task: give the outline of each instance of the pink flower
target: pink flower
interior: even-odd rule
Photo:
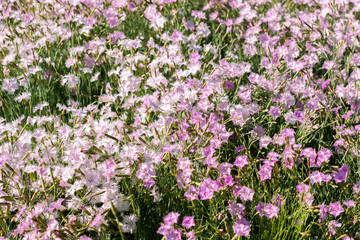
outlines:
[[[320,218],[321,218],[325,220],[327,217],[328,207],[324,204],[322,204],[318,206],[319,208],[319,214]]]
[[[244,209],[245,211],[245,206],[240,203],[235,203],[234,201],[230,200],[229,199],[228,204],[229,204],[228,209],[229,212],[232,217],[238,219],[242,219],[245,214]]]
[[[344,205],[348,207],[355,207],[356,206],[356,202],[352,200],[347,200],[343,202]]]
[[[225,88],[229,90],[229,91],[233,89],[234,87],[234,85],[232,81],[226,81],[224,85],[225,85]]]
[[[270,219],[274,217],[278,218],[279,207],[276,206],[272,204],[266,204],[266,205],[263,211],[264,211],[264,213],[268,220],[269,219]]]
[[[331,176],[328,174],[323,174],[322,172],[316,171],[312,173],[309,175],[310,181],[311,179],[311,184],[317,183],[321,183],[320,184],[324,181],[325,182],[329,182],[331,180]]]
[[[221,163],[219,167],[218,168],[221,175],[222,176],[226,176],[230,174],[231,170],[231,168],[233,165],[229,163]]]
[[[263,202],[259,202],[257,206],[256,205],[255,209],[261,217],[262,216],[264,215],[264,210],[265,204]]]
[[[268,179],[271,179],[272,166],[267,162],[265,164],[261,166],[259,172],[258,170],[259,177],[261,181],[264,181]]]
[[[89,226],[92,227],[96,227],[100,225],[103,221],[104,219],[104,215],[103,217],[102,212],[101,212],[96,215],[96,216],[91,222]]]
[[[340,214],[344,212],[344,210],[340,202],[336,202],[334,203],[330,203],[328,208],[328,212],[331,214],[335,217],[339,216]]]
[[[337,227],[341,227],[342,225],[342,224],[335,220],[333,220],[329,222],[328,227],[331,235],[336,235],[336,229]]]
[[[329,160],[332,155],[332,153],[329,149],[325,148],[323,149],[318,151],[317,156],[318,156],[316,166],[319,167],[320,167],[321,163],[326,162],[330,161]]]
[[[238,156],[237,156],[235,161],[234,164],[236,166],[240,169],[241,169],[245,166],[248,165],[247,156],[245,155],[240,155]]]
[[[178,219],[178,218],[180,215],[180,214],[175,212],[171,212],[167,214],[163,219],[165,224],[170,226],[177,223]]]
[[[79,240],[91,240],[93,239],[85,235],[83,235],[79,237]]]
[[[249,200],[251,201],[253,200],[254,190],[250,188],[243,186],[239,186],[241,187],[237,187],[239,188],[236,192],[236,196],[240,195],[240,199],[241,201],[245,201]],[[234,190],[235,192],[235,187]]]
[[[310,159],[310,167],[314,167],[316,166],[315,161],[317,156],[316,151],[312,148],[308,147],[308,148],[303,149],[300,154],[300,156],[305,156],[305,157]]]
[[[187,229],[192,228],[190,227],[195,226],[194,219],[192,216],[185,216],[182,222],[182,225]]]
[[[193,230],[189,232],[185,232],[184,234],[186,235],[187,239],[188,240],[195,240],[196,238],[196,236],[194,230]]]
[[[249,237],[250,232],[251,230],[250,226],[250,222],[248,221],[244,218],[243,218],[240,220],[235,222],[235,225],[233,226],[233,230],[236,236],[242,236]]]
[[[271,137],[267,136],[264,136],[260,138],[260,142],[259,144],[260,148],[265,148],[266,150],[268,146],[271,142],[272,144],[272,140]]]
[[[336,66],[335,62],[333,61],[325,61],[322,68],[327,69],[325,70],[329,70],[335,66]]]
[[[65,200],[61,198],[59,199],[55,202],[51,203],[51,207],[58,210],[62,211],[66,209],[65,207],[60,204]]]
[[[229,176],[226,176],[224,180],[224,184],[227,186],[231,186],[234,185],[233,177],[231,175],[227,175]]]
[[[341,165],[343,166],[337,170],[339,171],[337,173],[333,172],[332,175],[332,176],[334,179],[336,183],[344,182],[346,181],[350,171],[349,172],[349,168],[345,165]]]
[[[183,38],[183,36],[182,32],[176,30],[172,33],[171,40],[174,42],[178,42],[182,40]]]
[[[161,223],[161,225],[157,232],[159,234],[163,235],[168,240],[181,240],[181,230],[179,229],[174,229],[172,226]]]

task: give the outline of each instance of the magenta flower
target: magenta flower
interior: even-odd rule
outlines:
[[[178,218],[180,215],[180,214],[175,212],[171,212],[167,214],[163,219],[165,224],[170,226],[177,223],[178,219]]]
[[[344,210],[340,202],[336,202],[334,203],[330,203],[328,208],[328,212],[331,214],[335,217],[339,216],[340,214],[344,212]]]
[[[191,185],[189,188],[189,191],[185,192],[184,195],[188,200],[188,201],[197,200],[200,198],[198,196],[200,192],[199,188],[195,187]]]
[[[91,240],[93,239],[85,235],[83,235],[79,237],[79,240]]]
[[[187,239],[188,240],[195,240],[196,238],[196,236],[194,230],[193,230],[189,232],[185,232],[184,234],[186,235]]]
[[[271,106],[269,111],[268,111],[271,116],[272,116],[274,120],[279,117],[281,116],[281,109],[279,107],[275,106]]]
[[[233,89],[234,87],[234,85],[232,81],[226,81],[224,85],[226,89],[230,90],[229,91]]]
[[[61,199],[59,199],[56,201],[52,203],[51,202],[51,207],[58,210],[62,211],[66,209],[65,207],[60,204],[66,199],[59,198]]]
[[[323,149],[318,151],[317,156],[318,156],[316,166],[319,167],[320,167],[320,165],[324,162],[328,162],[331,156],[332,156],[332,152],[329,149],[325,148]]]
[[[336,235],[336,228],[341,227],[342,225],[342,224],[335,220],[333,220],[329,222],[328,227],[331,235]]]
[[[250,222],[243,218],[240,220],[235,222],[235,225],[233,226],[233,230],[236,236],[242,236],[249,237],[250,232],[251,230],[250,226]]]
[[[347,200],[343,202],[344,205],[348,207],[355,207],[356,206],[356,202],[352,200]]]
[[[245,155],[240,155],[238,156],[237,156],[235,161],[234,164],[236,166],[240,169],[241,169],[245,166],[248,165],[247,156]]]
[[[247,201],[247,200],[251,201],[253,200],[254,190],[250,188],[243,186],[239,188],[241,189],[236,193],[239,194],[240,194],[240,200],[243,201]]]
[[[264,211],[265,205],[263,202],[259,202],[257,206],[256,205],[255,209],[261,217],[262,216],[264,215]]]
[[[316,151],[312,148],[308,147],[310,148],[306,148],[301,151],[300,156],[304,156],[309,159],[310,159],[310,167],[316,167],[316,165],[315,161],[317,156]]]
[[[161,223],[161,225],[157,232],[159,234],[163,235],[168,240],[181,240],[181,232],[183,232],[179,229],[174,229],[172,226]]]
[[[233,165],[229,163],[221,163],[219,167],[218,168],[220,172],[221,176],[226,176],[230,174],[231,170],[231,168]]]
[[[226,176],[224,180],[224,184],[227,186],[231,186],[234,185],[233,177],[231,175],[227,175],[229,176]]]
[[[268,165],[270,164],[266,162],[265,164],[261,166],[259,172],[258,170],[259,177],[261,181],[264,181],[268,179],[271,179],[272,166]]]
[[[329,182],[331,180],[331,176],[328,174],[323,174],[322,172],[316,171],[312,173],[309,175],[310,181],[311,179],[311,184],[317,183],[321,184],[324,180],[324,182]]]
[[[325,70],[330,70],[332,67],[336,66],[335,62],[333,61],[325,61],[322,68],[327,69]]]
[[[271,142],[272,144],[272,139],[268,136],[264,136],[260,138],[260,142],[259,144],[260,148],[265,148],[266,150],[268,146]]]
[[[343,166],[337,170],[339,171],[337,173],[333,172],[332,175],[336,183],[344,182],[346,181],[350,171],[349,172],[349,168],[345,165],[341,165]]]
[[[97,227],[103,222],[104,218],[104,215],[103,217],[102,212],[101,212],[96,215],[96,216],[91,222],[89,226],[92,227]]]
[[[183,39],[183,35],[182,32],[176,30],[172,33],[171,38],[171,40],[174,42],[178,42],[182,40]]]
[[[192,216],[186,216],[183,218],[182,225],[187,229],[188,229],[192,227],[193,226],[195,226],[194,219]]]
[[[229,199],[228,204],[229,204],[228,209],[229,212],[232,217],[237,219],[241,219],[245,214],[244,209],[245,211],[245,206],[240,203],[235,203],[234,201],[230,200]]]
[[[270,219],[274,217],[278,218],[279,207],[276,206],[272,204],[266,204],[266,205],[263,211],[264,211],[264,213],[268,220],[269,219]]]
[[[319,208],[319,214],[317,215],[321,216],[319,217],[325,220],[327,217],[328,208],[327,205],[323,204],[322,204],[318,206]]]

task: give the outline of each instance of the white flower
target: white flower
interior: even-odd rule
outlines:
[[[64,76],[63,76],[61,80],[62,81],[62,85],[68,84],[66,85],[70,88],[75,88],[78,83],[79,80],[78,77],[72,74],[68,74]]]

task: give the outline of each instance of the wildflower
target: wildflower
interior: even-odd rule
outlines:
[[[266,150],[268,146],[271,142],[272,144],[272,140],[271,137],[267,136],[264,136],[260,138],[260,142],[259,144],[260,148],[265,148]]]
[[[228,209],[229,212],[232,217],[237,219],[241,219],[245,214],[244,209],[245,211],[245,206],[240,203],[235,203],[234,201],[230,200],[229,199],[228,204],[229,204]]]
[[[231,175],[227,175],[229,176],[226,176],[224,180],[224,184],[227,186],[231,186],[234,185],[233,177]]]
[[[3,155],[0,155],[0,165],[2,165],[6,163],[9,158],[9,156],[5,154],[1,154]]]
[[[233,165],[229,163],[221,163],[219,167],[218,168],[221,176],[226,176],[230,174],[231,170],[231,168]]]
[[[62,81],[62,85],[66,85],[65,84],[70,88],[75,88],[77,85],[79,80],[78,77],[72,74],[66,74],[68,75],[64,75],[61,80]]]
[[[264,211],[265,205],[263,202],[259,202],[257,206],[256,205],[255,209],[261,217],[262,216],[264,215]]]
[[[18,89],[18,85],[17,80],[16,78],[4,78],[3,81],[2,86],[2,90],[6,91],[10,94],[12,94]]]
[[[163,15],[156,10],[156,5],[148,5],[148,6],[144,12],[144,14],[145,18],[149,20],[151,23],[150,27],[154,28],[156,30],[161,29],[163,28],[165,23],[167,20]]]
[[[324,181],[324,182],[328,182],[332,179],[331,178],[330,174],[323,174],[322,172],[316,171],[312,173],[309,175],[310,181],[311,179],[311,184],[317,183],[321,183],[320,184]]]
[[[161,225],[157,232],[157,233],[162,235],[165,236],[166,240],[181,240],[181,230],[179,229],[175,229],[171,226],[161,223]]]
[[[342,224],[335,220],[333,220],[329,222],[328,227],[331,235],[336,235],[336,228],[341,227],[342,225]]]
[[[325,148],[320,150],[317,152],[317,161],[316,166],[319,167],[320,167],[323,162],[328,162],[329,160],[332,155],[332,153],[329,149]]]
[[[132,215],[125,216],[123,217],[122,226],[122,230],[123,232],[132,233],[130,234],[134,233],[134,232],[136,228],[136,223],[138,219],[136,215],[134,214],[130,214]]]
[[[243,218],[240,220],[235,222],[235,225],[233,226],[233,230],[236,236],[242,236],[249,237],[251,229],[250,226],[250,222],[248,221],[244,218]]]
[[[183,36],[182,32],[176,30],[172,33],[171,38],[171,40],[174,42],[178,42],[182,40],[183,40]]]
[[[335,172],[332,173],[332,177],[333,177],[336,183],[344,182],[346,181],[349,174],[349,169],[346,165],[342,165],[342,167],[338,169],[338,172],[337,173]]]
[[[194,230],[193,230],[189,232],[185,232],[184,234],[186,235],[187,239],[188,240],[195,240],[196,238],[196,236]]]
[[[316,151],[312,148],[308,147],[308,148],[303,149],[300,154],[300,156],[304,156],[310,160],[310,167],[315,167],[316,165],[315,161],[317,156]]]
[[[272,204],[266,204],[265,208],[263,210],[264,213],[268,220],[269,219],[270,219],[274,217],[278,218],[279,207],[276,206]]]
[[[344,210],[340,202],[333,202],[335,203],[330,203],[328,208],[328,212],[334,216],[335,217],[339,216],[340,214],[344,212]]]
[[[91,240],[93,239],[85,235],[83,235],[79,237],[79,240]]]
[[[91,221],[89,226],[92,227],[98,227],[104,220],[104,215],[103,217],[102,212],[99,212],[93,220]]]
[[[250,188],[243,186],[239,186],[241,187],[234,187],[234,188],[233,192],[235,196],[236,196],[240,195],[240,199],[241,201],[245,201],[249,200],[252,201],[254,193],[254,190]]]
[[[190,227],[195,226],[194,219],[192,216],[185,216],[182,222],[182,225],[187,229],[192,228]]]
[[[163,219],[165,224],[170,226],[177,223],[178,219],[178,218],[180,215],[180,214],[175,212],[171,212],[167,214]]]
[[[265,164],[261,166],[259,172],[258,170],[259,177],[261,181],[264,181],[268,179],[271,179],[272,166],[267,162]]]
[[[234,85],[232,81],[226,81],[224,85],[225,85],[225,88],[229,90],[229,91],[233,89],[234,87]]]
[[[240,169],[241,169],[245,166],[248,165],[247,156],[245,155],[240,155],[238,156],[237,156],[235,161],[234,164],[236,166]]]
[[[301,183],[296,186],[298,193],[299,200],[305,202],[307,206],[311,206],[312,203],[314,199],[313,195],[309,192],[311,188],[309,185],[303,184]]]
[[[335,62],[333,61],[325,61],[322,68],[327,69],[325,70],[330,70],[332,68],[336,66]]]
[[[342,203],[349,208],[350,207],[355,207],[356,206],[356,202],[352,200],[347,200]]]
[[[328,207],[324,203],[318,206],[319,208],[319,213],[320,219],[321,217],[324,221],[327,217]]]

